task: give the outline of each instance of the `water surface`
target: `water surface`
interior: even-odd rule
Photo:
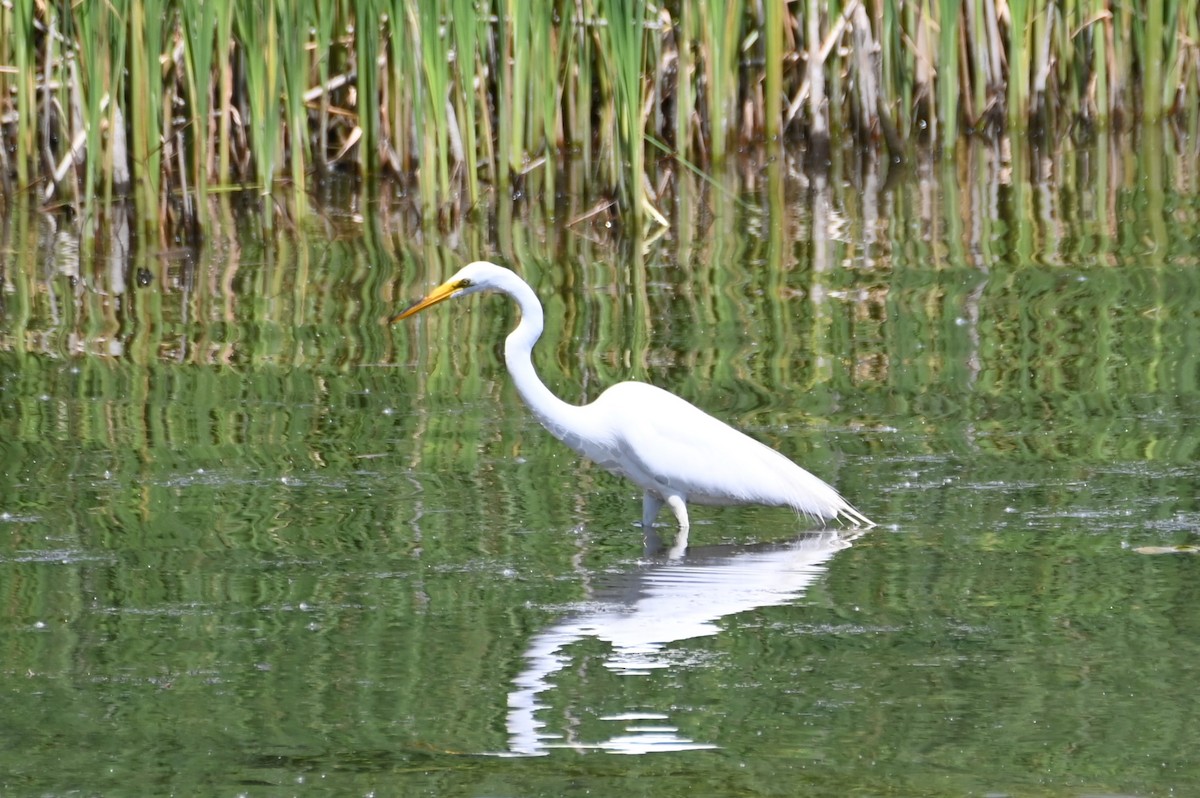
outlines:
[[[447,231],[420,230],[389,202],[331,191],[300,224],[264,239],[233,204],[207,247],[195,253],[85,237],[69,222],[33,212],[10,214],[3,229],[0,359],[0,788],[5,795],[697,795],[1183,795],[1200,782],[1195,684],[1200,676],[1200,508],[1200,281],[1195,157],[1150,143],[1133,152],[1101,142],[1048,160],[974,150],[957,159],[818,184],[784,172],[680,186],[670,232],[645,236],[516,203]],[[447,305],[390,329],[384,317],[478,256],[515,265],[545,300],[550,327],[534,358],[550,387],[577,402],[624,378],[652,380],[728,420],[825,477],[881,526],[858,538],[817,532],[785,510],[693,508],[692,550],[680,563],[642,555],[637,489],[579,460],[537,427],[506,377],[499,345],[517,314],[501,297]]]

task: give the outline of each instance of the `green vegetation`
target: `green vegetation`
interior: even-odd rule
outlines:
[[[68,4],[15,0],[0,7],[0,175],[6,196],[27,191],[46,204],[66,203],[92,217],[96,202],[128,193],[150,231],[172,219],[205,225],[204,195],[213,186],[250,185],[267,195],[281,179],[302,190],[320,173],[332,169],[412,183],[424,218],[442,223],[478,205],[489,187],[540,196],[551,207],[564,161],[579,163],[596,199],[614,198],[622,215],[666,224],[660,196],[679,166],[713,168],[728,156],[777,141],[819,156],[832,140],[904,158],[914,146],[951,147],[962,133],[994,138],[1026,130],[1056,133],[1105,129],[1171,116],[1190,131],[1200,113],[1200,87],[1193,57],[1200,18],[1196,0],[1121,4],[1108,0],[964,2],[900,0],[734,3],[627,0],[455,0],[451,2],[232,0],[129,0]],[[289,193],[293,214],[306,192]]]

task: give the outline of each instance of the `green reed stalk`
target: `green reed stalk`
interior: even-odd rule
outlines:
[[[938,20],[939,30],[937,55],[939,67],[937,75],[939,138],[943,151],[949,151],[956,145],[958,136],[959,100],[961,91],[959,65],[959,2],[955,0],[938,0]]]
[[[380,41],[381,0],[358,0],[354,3],[355,17],[354,35],[357,72],[357,99],[358,125],[361,135],[358,147],[358,160],[364,174],[376,174],[380,164],[379,154],[381,118],[378,61],[381,46]],[[406,17],[402,14],[391,18],[395,24],[403,25]],[[399,31],[394,31],[398,35],[404,35]]]
[[[503,35],[501,52],[505,62],[500,71],[501,80],[500,151],[504,159],[502,177],[507,182],[507,172],[520,171],[524,161],[526,138],[526,94],[529,44],[528,40],[530,5],[526,0],[505,0],[506,18],[501,25]]]
[[[42,120],[40,132],[40,141],[41,154],[46,162],[42,165],[43,169],[52,171],[58,161],[59,153],[54,150],[54,140],[49,132],[58,121],[55,109],[63,107],[58,101],[59,90],[50,88],[55,84],[61,88],[62,81],[57,79],[56,71],[59,60],[56,52],[58,43],[58,27],[54,8],[49,6],[46,10],[44,22],[48,33],[45,40],[45,47],[41,57],[41,75],[40,88],[43,98],[39,112]],[[54,96],[54,102],[48,101],[44,98]],[[67,134],[68,138],[70,134],[69,128]]]
[[[21,186],[29,186],[37,172],[36,160],[38,151],[36,137],[37,102],[36,79],[38,54],[35,45],[34,0],[13,0],[12,7],[13,20],[12,33],[16,68],[17,98],[16,142],[15,153],[18,181]]]
[[[562,81],[553,22],[555,15],[553,0],[530,0],[530,54],[529,93],[531,102],[530,139],[527,152],[542,151],[546,158],[541,172],[545,180],[540,191],[547,208],[552,208],[555,200],[555,176],[557,160],[554,156],[562,144],[561,129],[561,103]],[[534,140],[535,131],[541,141]]]
[[[309,86],[309,74],[306,47],[311,20],[303,5],[293,0],[276,0],[273,12],[277,21],[278,41],[281,69],[281,83],[284,95],[287,137],[290,144],[288,155],[292,182],[297,200],[304,199],[305,175],[310,156],[307,116],[304,96]]]
[[[1029,22],[1029,0],[1009,0],[1010,21],[1008,61],[1008,123],[1011,130],[1024,130],[1029,112],[1029,37],[1031,29]]]
[[[1054,7],[1041,0],[1033,0],[1032,14],[1029,21],[1031,26],[1029,75],[1030,85],[1030,115],[1038,117],[1040,123],[1044,126],[1047,109],[1046,74],[1049,62],[1049,33],[1053,25]]]
[[[765,0],[764,34],[765,39],[764,122],[766,140],[774,142],[779,139],[782,117],[783,20],[785,15],[785,0]]]
[[[1106,7],[1101,18],[1100,31],[1104,38],[1103,50],[1106,57],[1104,71],[1107,81],[1107,102],[1103,112],[1103,118],[1116,121],[1125,114],[1123,108],[1125,77],[1128,73],[1122,70],[1130,66],[1128,55],[1128,36],[1124,33],[1117,35],[1118,26],[1129,23],[1126,14],[1119,8],[1109,14]]]
[[[60,163],[66,163],[71,174],[71,144],[78,125],[84,121],[71,111],[73,104],[69,95],[72,87],[78,81],[78,69],[66,37],[71,35],[71,17],[58,14],[58,7],[46,7],[46,50],[42,57],[42,93],[53,97],[53,101],[42,100],[42,151],[48,162],[44,165],[51,178],[43,197],[48,197],[60,188],[53,185]],[[78,204],[78,185],[61,191]],[[53,135],[56,126],[60,131],[57,137]]]
[[[81,9],[77,20],[79,33],[79,56],[81,79],[79,88],[83,96],[83,123],[87,126],[86,159],[84,171],[84,198],[86,203],[98,198],[102,176],[101,168],[110,156],[105,152],[102,131],[103,106],[105,95],[110,95],[112,54],[106,45],[109,40],[108,25],[112,17],[107,4],[95,3]],[[105,194],[111,198],[111,179]]]
[[[664,62],[666,19],[668,12],[663,11],[658,20],[659,26],[647,32],[645,43],[645,86],[643,90],[646,96],[641,127],[647,139],[660,136],[665,127],[664,119],[665,101],[668,92],[665,81],[667,76],[666,66]]]
[[[1179,23],[1172,41],[1182,38],[1189,42],[1200,42],[1200,9],[1196,0],[1183,0],[1179,14]],[[1181,97],[1179,110],[1188,114],[1190,126],[1195,126],[1197,113],[1197,96],[1200,89],[1196,79],[1188,81]],[[1178,85],[1181,79],[1180,73],[1185,69],[1186,48],[1180,48],[1183,52],[1178,53],[1173,60],[1176,69],[1170,86]],[[1195,140],[1194,130],[1190,130],[1190,139]]]
[[[679,14],[674,21],[674,30],[676,46],[676,74],[674,116],[673,123],[675,152],[681,157],[695,160],[693,148],[693,121],[696,100],[695,87],[696,72],[692,51],[693,33],[695,22],[695,11],[692,3],[684,2],[680,4]]]
[[[1163,41],[1165,8],[1162,0],[1146,0],[1144,7],[1144,33],[1141,40],[1142,88],[1142,104],[1143,118],[1147,121],[1157,121],[1161,115],[1163,106]]]
[[[971,64],[970,74],[965,77],[971,81],[971,85],[962,94],[967,104],[965,110],[970,124],[975,124],[986,103],[987,68],[986,61],[987,51],[985,46],[986,32],[984,11],[982,7],[984,0],[965,0],[964,7],[966,22],[967,51]]]
[[[13,22],[12,13],[11,6],[0,6],[0,64],[15,64],[15,58],[12,48],[12,34],[11,29]],[[13,188],[10,177],[10,168],[8,143],[0,132],[0,211],[7,205],[6,198],[12,194]],[[11,83],[8,72],[0,72],[0,109],[7,112],[10,108],[10,100],[15,94],[16,86]]]
[[[500,123],[494,110],[497,105],[491,101],[491,91],[496,85],[494,80],[495,70],[490,69],[494,79],[486,82],[483,78],[485,69],[489,69],[488,64],[494,64],[494,59],[488,57],[496,54],[496,38],[494,34],[488,35],[481,29],[481,34],[477,71],[479,81],[475,89],[475,101],[478,109],[480,152],[480,158],[486,164],[488,181],[494,186],[503,185],[499,164],[503,161],[498,147]]]
[[[897,6],[898,0],[883,0],[877,13],[880,51],[880,69],[884,95],[892,98],[898,126],[907,131],[911,126],[911,69],[912,54],[910,49],[904,45],[903,40],[906,30],[911,30],[903,5]]]
[[[201,3],[184,3],[179,6],[184,35],[186,75],[189,104],[189,136],[191,143],[191,177],[196,193],[197,220],[202,228],[207,226],[208,204],[205,200],[211,166],[211,105],[210,82],[214,67],[215,39],[217,24],[217,2],[211,0]]]
[[[278,22],[273,6],[268,0],[251,0],[236,3],[238,38],[243,51],[244,79],[250,114],[248,131],[258,187],[263,194],[270,194],[278,159],[280,126],[280,64]],[[270,225],[271,213],[266,212],[263,219]]]
[[[166,0],[131,0],[120,17],[129,20],[129,61],[130,115],[128,120],[132,143],[132,157],[136,170],[135,195],[146,220],[156,220],[162,173],[163,110],[162,99],[164,80],[158,57],[162,52],[164,29],[168,27],[168,10]],[[120,14],[122,7],[114,2]]]
[[[706,78],[706,103],[709,126],[710,150],[713,159],[718,163],[722,161],[728,149],[727,143],[729,130],[734,127],[736,118],[738,45],[745,4],[740,0],[732,0],[726,4],[702,4],[700,12],[700,32]],[[809,13],[820,13],[814,5],[809,7]]]
[[[595,62],[593,73],[595,85],[594,94],[590,101],[594,118],[594,139],[592,143],[597,153],[593,175],[607,188],[620,188],[623,178],[621,133],[617,117],[618,107],[615,68],[606,23],[597,4],[601,0],[581,0],[581,24],[586,27],[588,37],[592,39]]]
[[[454,72],[456,88],[454,98],[462,145],[469,202],[473,208],[479,203],[481,197],[478,171],[479,165],[477,135],[477,120],[474,81],[477,74],[477,55],[479,28],[475,2],[471,0],[453,0],[452,6],[455,47]]]
[[[572,42],[566,99],[569,109],[568,132],[570,144],[577,151],[584,173],[593,174],[594,149],[597,137],[592,124],[592,87],[601,81],[595,72],[596,54],[596,41],[587,24],[586,14],[591,4],[585,0],[585,4],[578,4],[573,7],[569,22]]]
[[[609,76],[614,90],[612,98],[617,125],[620,148],[629,162],[628,170],[620,172],[618,184],[627,208],[635,219],[640,219],[651,206],[644,190],[644,143],[641,112],[643,99],[642,84],[646,7],[646,0],[608,0],[604,8],[603,40],[607,48]]]
[[[450,53],[448,36],[441,35],[439,11],[434,3],[423,3],[411,24],[418,33],[421,62],[421,75],[425,78],[421,87],[420,114],[424,118],[418,129],[424,129],[422,158],[418,175],[422,197],[429,213],[440,203],[449,200],[449,121],[446,112],[450,74]]]
[[[1110,105],[1108,71],[1109,58],[1106,32],[1109,28],[1110,24],[1105,15],[1106,0],[1092,0],[1092,15],[1096,21],[1090,25],[1089,31],[1092,43],[1092,68],[1095,79],[1094,88],[1095,111],[1098,121],[1102,124],[1108,120]]]
[[[929,0],[922,0],[912,38],[915,52],[914,63],[914,84],[917,107],[913,110],[920,122],[936,127],[936,92],[934,84],[934,70],[937,58],[934,46],[933,23]]]
[[[339,2],[316,2],[311,5],[311,22],[315,36],[315,51],[314,55],[318,85],[323,88],[319,96],[316,126],[317,144],[314,155],[317,166],[324,172],[328,166],[330,119],[330,102],[329,91],[324,89],[330,80],[334,50],[333,29],[339,14]]]
[[[1129,110],[1126,106],[1129,88],[1129,81],[1134,69],[1134,55],[1139,49],[1133,46],[1128,32],[1132,30],[1136,32],[1142,28],[1133,9],[1127,3],[1111,7],[1112,17],[1107,21],[1108,47],[1111,55],[1109,74],[1113,102],[1109,112],[1123,118]]]
[[[1180,63],[1179,52],[1180,31],[1185,30],[1187,25],[1182,2],[1175,2],[1168,11],[1169,17],[1164,24],[1163,49],[1163,83],[1162,106],[1169,111],[1176,101],[1176,94],[1181,87],[1184,64]]]
[[[514,91],[512,71],[513,67],[509,54],[512,44],[512,20],[508,13],[511,0],[504,0],[505,13],[494,27],[489,61],[495,69],[495,101],[494,124],[496,161],[494,166],[498,186],[508,186],[510,182],[510,152],[512,148]]]
[[[1072,40],[1070,31],[1079,30],[1082,23],[1080,4],[1075,3],[1069,9],[1061,10],[1056,6],[1051,5],[1055,22],[1048,38],[1050,42],[1048,56],[1054,59],[1046,87],[1049,92],[1057,86],[1070,87],[1076,90],[1065,92],[1055,92],[1058,101],[1055,105],[1069,114],[1071,118],[1079,118],[1082,79],[1086,69],[1081,66],[1083,50],[1075,46],[1077,40],[1081,47],[1085,39]]]
[[[417,26],[410,18],[408,4],[399,0],[393,0],[387,11],[392,28],[388,38],[386,82],[380,89],[387,112],[381,115],[382,137],[387,141],[383,146],[390,148],[393,167],[408,175],[418,168],[421,141],[414,141],[413,137],[422,126],[416,121],[423,118],[424,109],[420,96],[420,42],[415,40],[412,32]]]
[[[223,184],[231,181],[231,142],[232,104],[234,72],[231,60],[233,53],[232,34],[235,5],[234,0],[227,0],[218,4],[217,13],[217,27],[218,59],[216,63],[218,78],[214,83],[218,85],[217,116],[217,166],[216,179]]]
[[[825,45],[835,25],[841,26],[841,16],[838,8],[831,3],[828,11],[822,18],[824,22],[821,31],[822,72],[825,76],[825,93],[827,98],[834,98],[843,109],[848,103],[848,93],[844,91],[843,84],[846,68],[839,61],[844,59],[839,52],[825,49]],[[830,109],[826,116],[831,136],[837,135],[836,131],[843,121],[843,114]],[[734,80],[735,92],[740,88],[740,80],[735,72]],[[740,112],[740,105],[746,100],[738,98],[736,106]]]
[[[903,111],[907,116],[906,128],[911,134],[921,121],[918,110],[919,98],[923,89],[917,75],[925,58],[916,45],[902,47],[905,54],[902,64],[905,71],[903,82],[905,89]],[[907,37],[914,41],[922,37],[923,16],[917,3],[913,2],[901,2],[900,16],[902,29]]]
[[[130,27],[124,23],[126,18],[111,12],[111,7],[110,12],[105,18],[105,25],[108,30],[107,45],[107,58],[110,78],[108,88],[111,97],[108,108],[108,147],[105,152],[103,170],[106,175],[106,201],[111,200],[114,191],[126,191],[132,180],[132,167],[130,159],[126,97],[127,71],[124,66]]]

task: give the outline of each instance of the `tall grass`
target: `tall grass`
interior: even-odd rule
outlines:
[[[177,29],[177,23],[165,0],[129,0],[123,18],[129,19],[128,60],[130,103],[131,156],[135,167],[136,191],[140,207],[148,211],[158,206],[163,174],[163,146],[170,129],[164,114],[170,107],[164,105],[164,64],[173,63],[171,42],[165,33]]]
[[[11,7],[6,7],[0,12],[6,19],[4,31],[8,38],[5,50],[12,53],[16,69],[5,74],[3,98],[7,100],[12,95],[9,90],[11,84],[15,82],[16,110],[15,130],[12,137],[17,181],[22,186],[28,186],[40,170],[37,161],[37,85],[46,81],[36,79],[39,61],[34,30],[34,0],[13,0]]]
[[[98,4],[92,6],[75,21],[79,26],[81,47],[98,49],[95,54],[87,53],[79,59],[76,88],[83,116],[87,121],[84,132],[86,152],[102,155],[88,158],[84,162],[82,191],[85,198],[95,198],[100,192],[101,179],[107,178],[104,195],[111,198],[113,169],[101,171],[101,166],[106,157],[111,159],[111,150],[106,152],[102,135],[103,108],[107,105],[117,76],[113,72],[114,65],[110,57],[111,52],[107,44],[109,36],[107,15],[102,14],[102,7]]]
[[[290,165],[291,180],[296,185],[303,186],[308,165],[311,160],[311,143],[307,131],[307,110],[304,97],[311,84],[311,63],[305,51],[309,32],[314,29],[314,9],[289,0],[276,0],[273,12],[277,19],[277,44],[280,54],[284,100],[284,128],[288,135],[287,159]]]
[[[357,140],[358,161],[363,172],[369,175],[376,173],[383,164],[384,150],[380,143],[381,115],[378,64],[379,54],[386,48],[379,38],[388,30],[381,27],[381,17],[385,13],[380,0],[358,0],[354,4],[354,32],[353,39],[355,56],[357,125],[354,130]],[[401,16],[393,15],[390,39],[393,43],[401,36],[407,37],[407,24]]]
[[[745,11],[740,0],[731,0],[730,5],[715,2],[699,4],[701,45],[699,50],[705,69],[704,93],[707,108],[709,151],[715,160],[723,161],[728,149],[727,139],[737,128],[738,82],[738,51],[740,27]],[[817,4],[811,4],[810,11],[817,13]]]
[[[316,172],[337,169],[410,181],[425,219],[476,205],[491,191],[538,194],[548,208],[556,202],[558,178],[569,160],[586,175],[597,203],[615,200],[624,214],[665,222],[657,192],[680,166],[704,167],[772,140],[792,149],[850,142],[901,156],[918,146],[951,147],[962,134],[989,137],[1127,128],[1133,121],[1174,117],[1183,131],[1200,128],[1200,70],[1195,69],[1200,0],[1149,0],[1138,5],[1107,0],[847,0],[840,2],[637,0],[332,0],[122,0],[73,4],[12,0],[0,5],[0,180],[8,195],[24,190],[49,203],[68,202],[88,212],[100,198],[128,192],[148,224],[183,215],[203,217],[205,203],[189,201],[219,185],[248,184],[266,194],[281,177],[303,190]]]
[[[461,154],[461,167],[467,190],[467,197],[470,207],[476,207],[481,199],[479,160],[490,160],[490,153],[479,153],[477,128],[478,104],[473,86],[478,73],[478,56],[479,21],[476,15],[476,6],[472,0],[453,0],[454,40],[454,72],[452,79],[459,89],[453,93],[453,106],[459,127],[451,132],[457,134],[458,150]]]
[[[422,95],[427,122],[421,159],[422,195],[425,207],[435,207],[439,198],[448,198],[450,194],[449,171],[450,159],[450,127],[453,117],[449,112],[448,97],[450,74],[451,42],[448,34],[442,31],[440,17],[431,3],[421,4],[419,15],[409,5],[410,24],[419,31],[422,70],[421,74],[425,77]]]
[[[235,3],[235,19],[238,38],[247,45],[239,51],[245,95],[243,107],[250,122],[245,128],[254,157],[256,184],[261,192],[268,194],[279,165],[281,117],[281,80],[278,20],[272,0],[246,0]]]
[[[963,90],[958,58],[960,25],[956,24],[939,24],[937,62],[940,66],[937,83],[939,138],[945,148],[954,147],[958,134],[958,100]],[[957,20],[957,10],[959,3],[955,0],[938,0],[939,20]]]
[[[646,191],[644,130],[641,118],[644,98],[644,69],[646,0],[607,0],[602,51],[607,55],[606,62],[612,94],[612,112],[616,121],[618,151],[628,157],[628,168],[620,170],[615,177],[634,219],[648,214],[658,219],[662,218]]]
[[[180,10],[185,49],[186,91],[189,112],[187,123],[190,130],[191,150],[191,163],[190,174],[194,181],[197,193],[202,196],[206,193],[212,166],[210,159],[210,143],[214,138],[210,130],[212,97],[210,85],[217,53],[216,44],[217,23],[216,2],[184,3]],[[102,4],[93,4],[93,14],[102,8]],[[197,203],[202,208],[206,208],[206,203]]]

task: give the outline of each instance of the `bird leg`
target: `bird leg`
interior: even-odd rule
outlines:
[[[650,492],[643,492],[643,511],[642,522],[644,549],[643,556],[652,557],[658,553],[662,545],[661,539],[654,529],[654,522],[664,502]]]
[[[652,529],[656,518],[663,504],[663,500],[649,492],[644,492],[643,497],[643,506],[642,525],[644,530]]]
[[[677,559],[682,557],[688,546],[690,523],[684,498],[676,493],[667,497],[666,502],[674,513],[679,523],[679,527],[674,544],[667,555],[671,559]]]

